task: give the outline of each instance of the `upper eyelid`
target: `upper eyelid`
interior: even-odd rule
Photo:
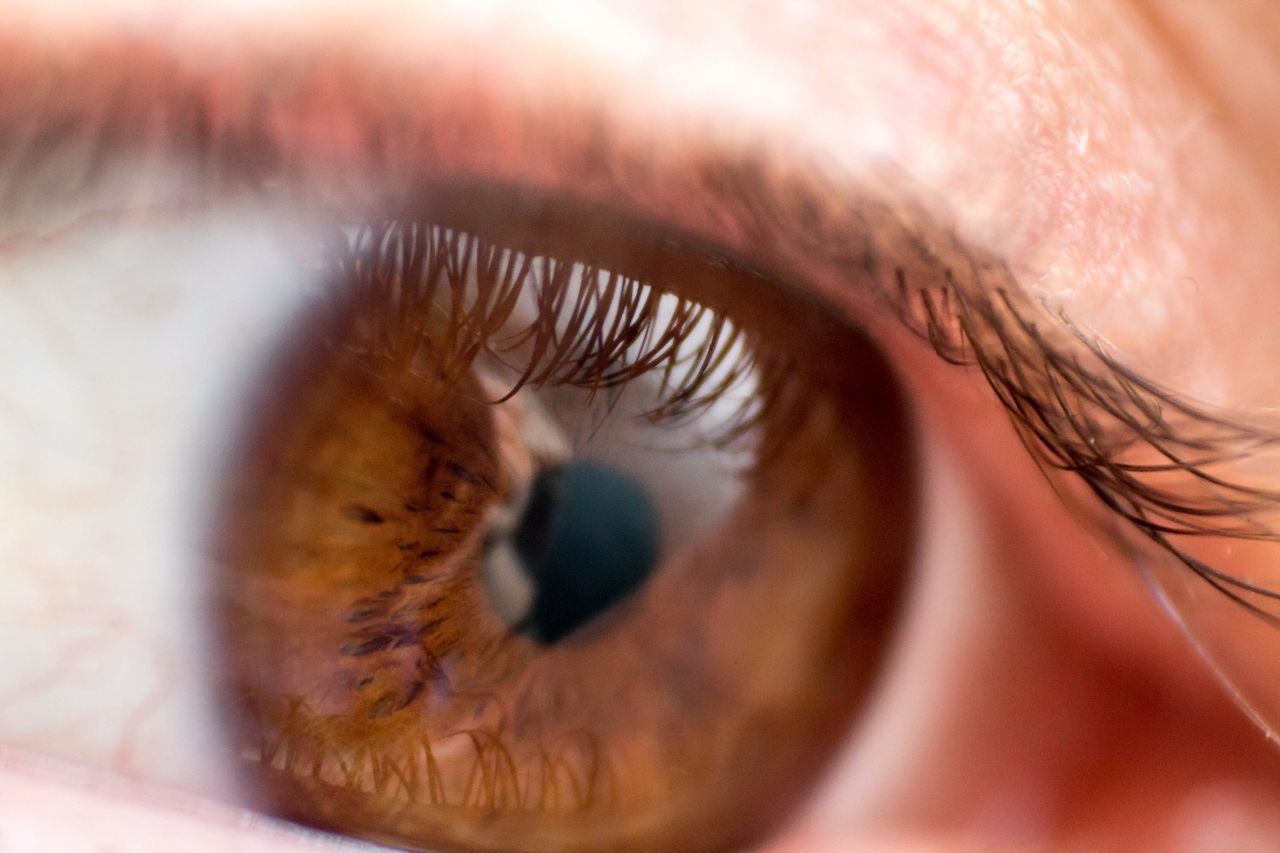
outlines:
[[[569,120],[557,115],[559,133],[520,115],[513,134],[510,116],[464,86],[446,81],[408,103],[390,80],[373,74],[346,55],[305,70],[276,65],[290,80],[269,90],[246,86],[244,72],[218,79],[151,44],[110,46],[57,60],[0,40],[0,210],[8,210],[20,194],[25,167],[67,144],[90,161],[73,193],[83,191],[115,153],[192,156],[204,179],[217,186],[267,182],[373,206],[393,187],[451,170],[500,182],[556,184],[586,197],[621,197],[653,215],[694,210],[694,226],[714,222],[725,242],[749,248],[780,270],[797,261],[839,283],[834,301],[874,304],[896,316],[947,361],[979,367],[1040,463],[1076,473],[1104,504],[1221,591],[1277,625],[1279,618],[1248,598],[1280,599],[1280,592],[1255,588],[1190,556],[1170,537],[1202,534],[1271,541],[1280,536],[1256,516],[1280,504],[1280,492],[1222,478],[1210,469],[1280,445],[1280,432],[1198,406],[1128,368],[1085,333],[1028,298],[1003,260],[963,241],[893,183],[902,176],[869,176],[878,186],[856,186],[845,177],[817,173],[803,163],[777,167],[776,152],[664,148],[614,138],[589,104]],[[1159,478],[1172,471],[1215,486],[1199,499]],[[521,151],[520,163],[500,159],[515,142]],[[1166,462],[1130,461],[1136,448]]]

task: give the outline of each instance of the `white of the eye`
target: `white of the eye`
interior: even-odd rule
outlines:
[[[215,210],[166,222],[138,222],[84,231],[53,243],[8,249],[0,259],[0,506],[0,639],[6,664],[0,669],[0,742],[225,797],[232,789],[219,761],[222,734],[210,691],[215,659],[206,633],[211,599],[203,538],[218,466],[241,418],[240,400],[314,286],[296,263],[308,240],[297,213],[239,208]]]

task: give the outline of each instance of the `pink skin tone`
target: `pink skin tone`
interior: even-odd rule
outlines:
[[[677,144],[715,151],[739,144],[775,146],[861,179],[885,161],[965,239],[1004,256],[1028,289],[1116,346],[1137,369],[1188,394],[1243,411],[1276,404],[1280,391],[1261,365],[1276,364],[1273,318],[1280,315],[1280,111],[1280,23],[1262,3],[1154,2],[1055,5],[1039,11],[1001,0],[782,4],[552,3],[309,4],[185,12],[165,3],[53,4],[10,0],[0,12],[0,33],[17,34],[39,50],[75,51],[90,41],[129,36],[162,46],[222,49],[229,104],[237,87],[252,87],[267,45],[307,54],[336,43],[372,69],[396,62],[422,71],[427,89],[456,74],[501,123],[516,96],[550,114],[565,102],[598,117],[618,139],[668,140],[643,152],[678,161]],[[981,376],[945,367],[913,338],[883,319],[859,316],[899,369],[918,418],[924,497],[923,537],[913,596],[881,690],[810,805],[770,844],[777,850],[942,850],[1004,843],[1174,849],[1280,847],[1280,755],[1230,699],[1149,593],[1127,559],[1068,510],[1025,452]],[[317,849],[314,836],[168,793],[147,781],[86,774],[34,758],[42,748],[0,728],[0,850],[159,849],[179,837],[181,850]],[[311,114],[282,117],[282,133],[336,150],[355,135],[351,119],[318,103]],[[56,556],[33,552],[0,568],[0,582],[45,570]],[[491,151],[493,173],[505,169],[501,142],[472,129],[458,148]]]

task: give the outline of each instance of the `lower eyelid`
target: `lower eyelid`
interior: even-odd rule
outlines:
[[[0,750],[0,822],[4,827],[5,849],[15,851],[105,849],[162,849],[180,837],[182,849],[191,853],[235,850],[250,853],[328,850],[372,851],[369,845],[320,835],[250,813],[175,793],[172,789],[147,786],[132,780],[65,766],[10,750]]]

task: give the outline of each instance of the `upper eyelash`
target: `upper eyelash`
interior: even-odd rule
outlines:
[[[517,394],[523,387],[572,386],[594,393],[615,391],[642,376],[656,377],[656,400],[642,414],[652,422],[671,425],[691,422],[738,391],[743,391],[730,410],[718,412],[707,442],[724,448],[751,433],[767,419],[770,426],[755,454],[760,464],[772,457],[770,449],[788,433],[778,425],[798,423],[805,415],[807,396],[792,389],[797,382],[793,362],[764,336],[708,306],[650,282],[592,264],[513,248],[464,230],[424,222],[389,220],[362,226],[336,250],[332,266],[354,291],[359,310],[391,312],[398,318],[386,347],[430,345],[449,358],[447,369],[467,369],[483,354],[502,362],[517,350],[528,353],[499,403]],[[530,293],[538,309],[528,322],[516,318],[521,296]],[[443,312],[444,323],[432,322]]]
[[[1280,444],[1280,435],[1271,429],[1215,413],[1142,376],[1119,361],[1061,311],[1052,316],[1076,348],[1068,349],[1030,318],[1037,307],[1017,290],[1010,270],[993,261],[963,277],[945,266],[940,282],[912,282],[902,266],[894,269],[895,301],[901,321],[950,363],[978,368],[1014,422],[1025,445],[1039,464],[1078,475],[1103,504],[1221,593],[1272,626],[1280,628],[1280,617],[1244,596],[1252,594],[1280,602],[1280,592],[1228,574],[1191,555],[1170,537],[1209,536],[1268,542],[1280,541],[1280,534],[1256,517],[1280,504],[1280,493],[1212,473],[1215,466],[1243,460]],[[1161,485],[1152,475],[1183,473],[1212,488],[1209,494],[1196,497],[1174,485]],[[1146,447],[1167,461],[1154,463],[1125,462],[1125,454]]]
[[[1009,415],[1025,447],[1039,466],[1075,473],[1103,505],[1219,592],[1271,626],[1280,629],[1280,613],[1264,608],[1265,601],[1280,602],[1280,592],[1222,571],[1181,548],[1173,537],[1212,537],[1280,543],[1280,533],[1257,517],[1280,507],[1280,492],[1214,473],[1214,466],[1241,461],[1280,445],[1280,430],[1197,404],[1128,367],[1068,317],[1028,298],[1005,261],[966,243],[905,194],[894,197],[870,192],[854,207],[833,197],[822,180],[771,180],[754,168],[719,168],[712,183],[743,211],[748,242],[769,246],[768,231],[793,254],[868,284],[872,296],[947,363],[979,369]],[[1165,487],[1151,477],[1163,474],[1182,474],[1213,489],[1211,495],[1192,497],[1175,482]],[[1125,455],[1145,447],[1167,461],[1153,465],[1125,461]],[[910,187],[907,177],[890,173],[889,179]],[[1052,321],[1046,329],[1036,322],[1037,315]]]

